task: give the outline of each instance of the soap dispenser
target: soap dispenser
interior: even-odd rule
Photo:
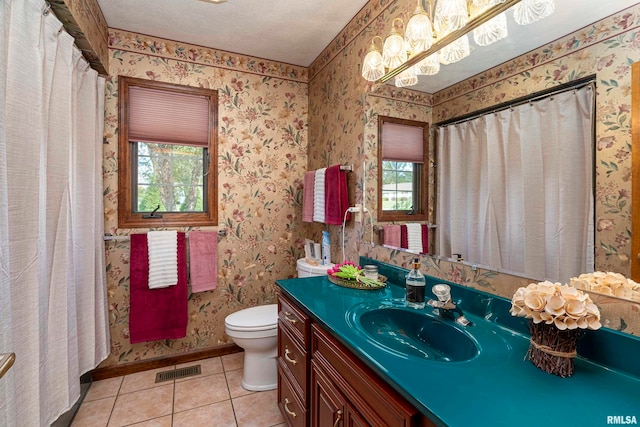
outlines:
[[[420,309],[425,307],[425,289],[426,281],[425,277],[420,270],[420,263],[418,258],[415,258],[413,262],[413,268],[406,277],[406,302],[408,307]]]

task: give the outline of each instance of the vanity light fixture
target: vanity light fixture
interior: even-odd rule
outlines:
[[[473,31],[473,38],[475,43],[479,46],[486,46],[504,38],[508,35],[506,13],[503,12],[485,23]],[[470,6],[470,11],[472,16],[477,16],[490,7],[503,2],[506,0],[474,0]]]
[[[393,69],[398,67],[404,63],[407,59],[407,52],[405,42],[403,38],[397,30],[395,24],[397,20],[403,25],[403,20],[399,18],[395,18],[392,23],[392,27],[388,36],[384,42],[382,56],[383,60],[383,64],[386,68]]]
[[[219,4],[224,3],[228,0],[198,0],[206,3]]]
[[[526,25],[548,16],[554,12],[555,8],[554,0],[521,0],[523,1],[514,8],[514,20],[521,25]]]
[[[395,77],[395,83],[396,87],[400,87],[411,86],[416,85],[418,81],[416,66],[410,67]]]
[[[407,25],[404,37],[398,32],[397,20],[403,25],[402,19],[396,17],[392,22],[392,27],[388,37],[384,41],[382,53],[382,70],[379,64],[379,52],[374,43],[379,36],[374,37],[362,67],[362,76],[368,81],[384,83],[395,77],[396,86],[401,87],[410,86],[417,83],[417,75],[435,75],[440,69],[439,63],[448,64],[461,60],[470,54],[470,44],[468,33],[473,31],[474,41],[478,46],[486,46],[508,36],[505,11],[514,7],[514,19],[518,24],[525,25],[536,21],[552,14],[555,8],[554,0],[418,0],[417,6]],[[422,5],[423,1],[427,2],[433,14],[427,12]]]
[[[376,81],[385,74],[385,68],[383,64],[383,58],[381,52],[377,49],[375,42],[376,38],[382,42],[382,38],[379,36],[375,36],[372,40],[369,50],[363,62],[362,75],[366,80],[371,81]]]
[[[425,10],[422,5],[422,0],[418,0],[417,5],[412,17],[408,21],[404,37],[407,48],[411,54],[416,54],[424,51],[430,48],[433,43],[434,37],[434,33],[433,28],[429,14]]]

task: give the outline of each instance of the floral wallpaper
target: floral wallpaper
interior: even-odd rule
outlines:
[[[366,192],[365,205],[373,211],[376,205],[377,115],[381,114],[437,122],[481,109],[580,78],[595,74],[597,83],[596,116],[596,269],[619,272],[628,276],[630,272],[631,136],[630,106],[631,102],[631,63],[640,60],[640,6],[632,7],[565,37],[432,95],[419,95],[406,90],[375,86],[360,77],[359,67],[373,36],[387,34],[390,22],[396,17],[407,19],[416,3],[410,0],[371,0],[335,39],[309,68],[309,163],[318,168],[328,159],[354,164],[352,199],[357,203],[361,203],[363,186]],[[422,265],[427,274],[510,298],[517,288],[528,283],[527,279],[423,256]],[[368,214],[364,224],[349,223],[345,232],[345,259],[355,259],[363,255],[406,267],[413,255],[369,244],[371,234]],[[640,304],[599,295],[592,295],[602,312],[604,326],[640,336]],[[339,228],[331,226],[335,259],[342,260]],[[321,228],[313,225],[308,233],[316,235]]]
[[[117,134],[118,130],[117,79],[121,75],[217,89],[219,93],[219,150],[218,154],[219,192],[219,228],[227,230],[227,236],[218,240],[218,285],[216,290],[191,294],[189,298],[189,320],[186,337],[181,339],[130,344],[128,326],[129,304],[129,241],[106,241],[107,278],[111,342],[111,354],[101,367],[217,346],[231,341],[224,335],[224,320],[227,315],[242,308],[275,302],[275,280],[295,276],[295,261],[301,257],[304,237],[300,223],[302,186],[302,177],[307,168],[308,140],[307,136],[308,104],[306,69],[251,58],[112,29],[109,34],[110,50],[110,77],[107,83],[105,105],[104,184],[105,232],[117,235],[149,231],[145,229],[117,229]]]
[[[128,334],[128,242],[106,242],[109,305],[112,351],[102,367],[211,347],[230,342],[224,334],[224,318],[230,313],[249,306],[274,302],[274,280],[295,275],[295,260],[301,257],[304,237],[320,240],[321,230],[331,231],[333,261],[356,259],[362,254],[407,268],[413,255],[370,244],[375,217],[377,162],[377,118],[378,114],[435,122],[510,100],[543,89],[596,73],[597,84],[597,195],[597,269],[629,274],[630,241],[630,87],[630,63],[640,60],[640,6],[636,6],[433,95],[388,86],[376,87],[360,78],[360,65],[373,35],[385,34],[393,17],[408,17],[416,4],[411,0],[370,0],[308,69],[124,31],[109,30],[109,79],[106,91],[106,120],[104,154],[105,224],[107,233],[122,234],[148,231],[117,229],[117,75],[123,75],[219,89],[219,224],[230,233],[219,240],[219,273],[217,290],[189,295],[189,327],[185,339],[130,344]],[[373,215],[365,214],[363,223],[349,221],[342,240],[342,227],[300,222],[303,172],[338,163],[354,165],[354,171],[348,174],[349,204],[363,203]],[[422,265],[427,274],[510,298],[517,288],[528,283],[529,279],[423,256]],[[604,326],[640,336],[640,304],[599,295],[591,295],[602,311]]]

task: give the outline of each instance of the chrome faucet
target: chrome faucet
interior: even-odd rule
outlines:
[[[433,294],[439,299],[437,300],[430,299],[427,304],[435,308],[434,312],[444,319],[452,320],[463,326],[473,326],[473,323],[466,319],[462,311],[451,299],[450,286],[445,284],[438,284],[432,287]]]

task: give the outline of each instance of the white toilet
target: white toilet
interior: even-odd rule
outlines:
[[[277,388],[277,326],[278,313],[277,304],[271,304],[247,308],[228,315],[225,319],[225,331],[235,344],[244,349],[244,366],[242,382],[242,388],[253,391],[263,391]],[[307,263],[305,259],[298,259],[297,264],[298,278],[327,275],[327,270],[335,264],[313,266]]]
[[[277,388],[277,304],[272,304],[248,308],[228,315],[225,320],[225,331],[235,344],[244,349],[244,366],[242,382],[242,388],[253,391],[263,391]]]

